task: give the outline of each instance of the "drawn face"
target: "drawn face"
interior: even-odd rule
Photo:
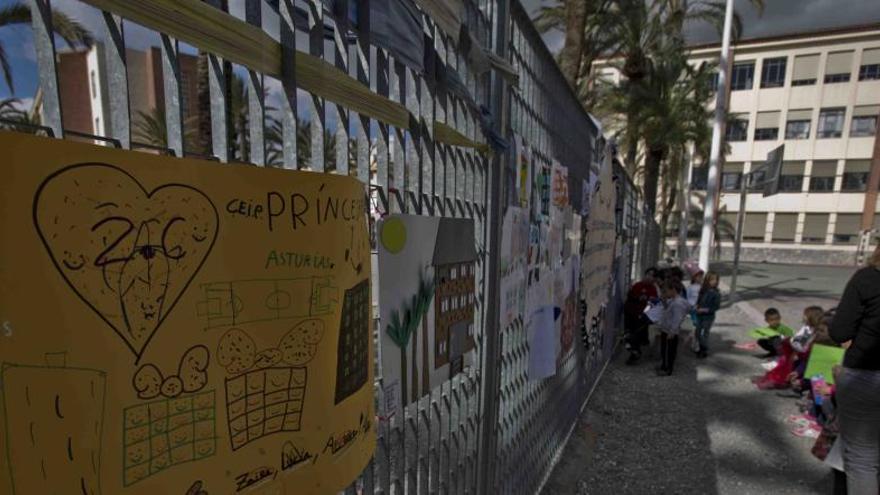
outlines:
[[[168,314],[212,248],[218,228],[218,214],[210,200],[201,192],[187,186],[167,185],[148,191],[129,174],[111,165],[89,163],[68,167],[49,177],[38,190],[34,204],[35,222],[42,241],[61,274],[80,298],[116,331],[135,355],[140,356],[146,344]]]

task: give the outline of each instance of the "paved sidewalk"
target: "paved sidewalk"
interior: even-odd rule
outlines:
[[[738,306],[724,308],[719,314],[710,341],[711,356],[705,360],[697,360],[682,346],[674,376],[657,378],[653,371],[656,361],[648,359],[636,366],[625,366],[623,352],[614,359],[589,403],[543,493],[566,494],[826,494],[831,492],[831,472],[809,453],[814,440],[795,437],[784,418],[798,412],[795,399],[781,396],[782,392],[758,390],[750,381],[750,377],[763,373],[756,351],[744,351],[733,347],[734,343],[751,341],[745,333],[757,323]]]

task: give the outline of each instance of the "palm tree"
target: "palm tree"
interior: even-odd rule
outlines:
[[[147,112],[143,111],[138,111],[133,122],[133,127],[132,136],[136,142],[167,149],[168,145],[166,122],[166,115],[164,106],[159,105]],[[190,145],[195,142],[197,138],[198,128],[190,124],[196,117],[191,115],[184,124],[184,143],[188,150]]]
[[[90,46],[94,41],[92,34],[77,21],[60,10],[52,9],[51,14],[53,31],[71,47],[78,45]],[[31,9],[23,3],[18,2],[0,8],[0,28],[16,25],[28,24],[32,22]],[[14,92],[12,68],[4,47],[0,40],[0,71],[10,92]]]
[[[36,133],[38,129],[34,126],[39,126],[41,122],[38,115],[32,114],[21,108],[21,101],[16,98],[5,98],[0,101],[0,129],[12,130],[20,132]]]

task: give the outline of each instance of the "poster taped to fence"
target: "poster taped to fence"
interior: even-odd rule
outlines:
[[[370,460],[375,444],[369,248],[363,185],[348,177],[181,159],[11,133],[0,133],[5,175],[0,204],[0,354],[3,408],[0,417],[0,492],[19,494],[58,493],[120,494],[335,493],[354,480]]]
[[[606,158],[593,189],[587,224],[583,262],[583,296],[587,307],[583,323],[585,333],[584,338],[587,346],[595,350],[599,335],[602,317],[610,292],[611,277],[610,272],[615,255],[616,239],[615,214],[616,190],[613,179],[611,160]],[[605,155],[610,157],[610,152]]]
[[[471,365],[475,348],[474,317],[477,257],[473,219],[431,217],[396,214],[385,218],[378,224],[379,298],[381,315],[380,342],[382,353],[382,388],[386,398],[383,416],[390,416],[403,407],[427,395],[435,388]]]

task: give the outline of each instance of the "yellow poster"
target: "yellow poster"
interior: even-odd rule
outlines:
[[[155,494],[206,495],[241,493],[288,494],[335,493],[355,479],[371,458],[375,445],[369,246],[363,185],[352,178],[165,157],[11,133],[0,133],[4,177],[0,189],[0,422],[0,493]]]

